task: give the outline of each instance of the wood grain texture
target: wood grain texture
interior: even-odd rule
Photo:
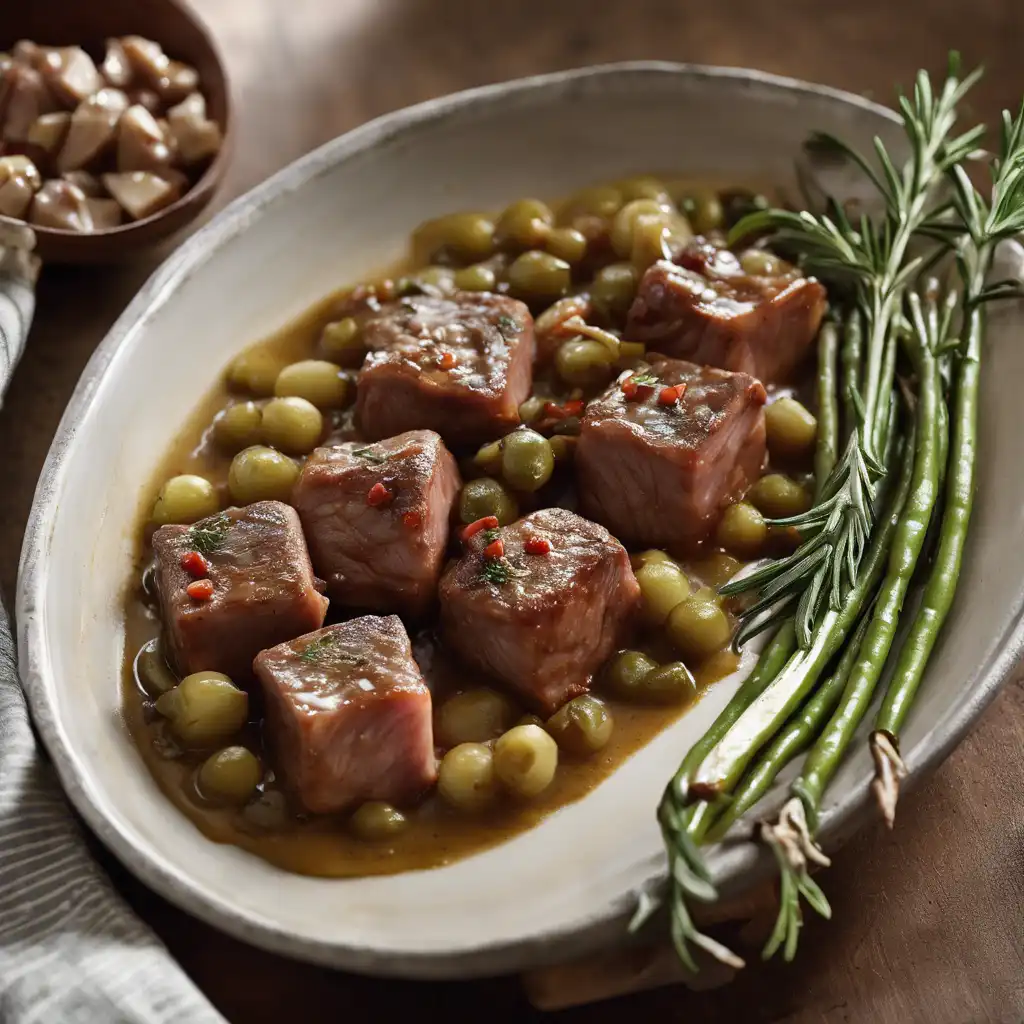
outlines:
[[[973,114],[991,120],[1001,105],[1016,105],[1024,85],[1018,49],[1024,33],[1024,5],[997,0],[832,4],[793,0],[783,7],[746,0],[699,6],[676,0],[639,0],[613,5],[584,0],[333,0],[194,0],[225,51],[234,86],[236,155],[216,207],[317,144],[372,117],[445,92],[526,74],[619,59],[656,58],[751,66],[839,86],[886,100],[920,66],[939,71],[949,46],[959,47],[968,63],[984,61],[990,72],[975,94]],[[674,987],[565,1013],[558,1020],[599,1024],[630,1017],[668,1022],[975,1024],[1024,1020],[1024,687],[1018,682],[1001,695],[968,741],[927,781],[902,801],[896,832],[870,828],[842,851],[821,879],[835,910],[833,922],[808,921],[797,964],[752,965],[727,989],[697,994]],[[233,1024],[399,1020],[538,1020],[515,979],[432,985],[368,980],[293,963],[231,941],[163,903],[101,854],[127,896]],[[0,419],[7,445],[0,503],[0,582],[9,596],[13,590],[20,542],[37,475],[66,401],[91,351],[162,255],[155,253],[123,269],[48,268],[41,281],[36,325]]]

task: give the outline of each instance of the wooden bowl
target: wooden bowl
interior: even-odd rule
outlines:
[[[37,251],[45,263],[98,263],[122,260],[171,236],[196,218],[211,199],[228,163],[231,141],[231,101],[225,66],[217,45],[201,20],[182,0],[105,0],[101,3],[84,3],[79,0],[33,0],[8,5],[0,19],[0,51],[9,49],[18,39],[28,39],[43,45],[80,45],[98,61],[103,57],[107,37],[137,34],[159,43],[170,57],[194,66],[200,75],[200,88],[207,101],[209,116],[223,128],[222,148],[198,180],[179,200],[149,217],[112,228],[86,234],[31,225],[37,239]]]

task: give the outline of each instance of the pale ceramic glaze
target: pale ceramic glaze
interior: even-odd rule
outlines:
[[[285,954],[360,971],[422,977],[454,977],[516,970],[567,958],[622,938],[638,892],[663,878],[665,863],[654,812],[676,763],[731,695],[736,678],[715,686],[700,704],[588,796],[510,842],[442,869],[361,880],[322,880],[285,873],[244,852],[208,841],[162,796],[132,744],[118,710],[123,637],[121,610],[141,487],[195,402],[239,349],[284,324],[327,292],[395,259],[417,222],[458,208],[493,208],[521,195],[559,196],[588,183],[649,170],[792,183],[794,157],[810,131],[824,127],[867,149],[879,133],[899,156],[904,150],[891,114],[856,97],[756,73],[658,64],[632,64],[572,72],[496,86],[445,98],[375,121],[313,152],[236,202],[181,247],[137,296],[92,358],[69,405],[41,476],[23,552],[17,611],[22,674],[35,719],[68,794],[89,825],[126,865],[165,897],[236,936]],[[914,780],[948,753],[1006,679],[1022,642],[1024,478],[1017,470],[1020,380],[1024,380],[1019,308],[992,317],[983,380],[980,487],[960,595],[905,733],[904,750]],[[828,791],[822,835],[826,847],[838,845],[871,812],[867,792],[871,768],[862,742]],[[763,851],[744,840],[711,852],[714,871],[725,892],[735,892],[770,868]]]

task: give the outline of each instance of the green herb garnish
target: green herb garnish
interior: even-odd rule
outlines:
[[[373,463],[380,464],[385,462],[388,456],[376,451],[370,446],[352,450],[351,454]]]
[[[509,582],[515,574],[510,564],[504,559],[485,559],[481,571],[481,578],[485,581],[497,585],[502,585]]]
[[[639,373],[631,375],[629,379],[638,386],[656,386],[659,382],[659,378],[655,375],[648,373]]]
[[[211,554],[222,546],[230,529],[231,521],[226,513],[222,512],[202,520],[191,527],[188,532],[188,540],[193,549],[205,555]]]
[[[299,655],[303,661],[310,663],[320,662],[330,653],[331,660],[353,665],[365,664],[365,659],[346,651],[335,650],[339,639],[337,633],[330,633],[322,636],[308,644]]]
[[[488,529],[483,532],[483,539],[487,545],[501,538],[500,529],[496,528]]]
[[[521,329],[520,324],[514,319],[506,315],[500,315],[497,321],[497,326],[502,333],[509,332],[518,333]]]

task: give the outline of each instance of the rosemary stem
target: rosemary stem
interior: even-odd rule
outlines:
[[[836,463],[838,455],[839,433],[838,386],[836,376],[836,368],[839,337],[839,325],[829,320],[822,327],[819,334],[818,352],[817,403],[818,430],[814,463],[815,485],[815,502],[819,501],[826,481]]]
[[[863,318],[859,309],[853,308],[844,319],[844,337],[841,356],[842,372],[843,438],[844,444],[858,427],[858,413],[854,395],[860,394],[862,386],[861,378],[863,367]]]

